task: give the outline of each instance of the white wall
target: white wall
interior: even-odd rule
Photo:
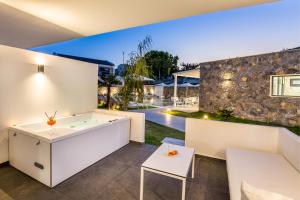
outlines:
[[[278,135],[279,129],[275,127],[252,125],[236,123],[224,122],[208,120],[193,119],[187,118],[186,121],[186,129],[185,134],[186,146],[195,148],[197,154],[223,159],[225,159],[225,152],[228,147],[234,147],[259,150],[270,152],[277,152],[278,139]]]
[[[6,127],[22,122],[28,122],[38,120],[45,119],[44,112],[53,112],[57,110],[59,115],[68,115],[74,113],[81,113],[94,110],[97,106],[97,65],[82,62],[64,58],[43,54],[26,50],[0,45],[0,163],[4,162],[8,160],[7,149],[8,151],[7,131]],[[43,62],[45,66],[45,74],[37,73],[37,62]]]
[[[163,86],[156,85],[154,89],[154,93],[155,95],[160,97],[163,96],[163,92],[164,88]]]
[[[281,154],[283,156],[300,172],[300,137],[291,132],[285,128],[254,125],[235,123],[205,120],[186,118],[186,146],[195,148],[197,154],[216,158],[225,159],[225,152],[228,147],[234,147],[246,149],[257,150]]]
[[[119,115],[130,117],[131,121],[130,126],[130,140],[133,141],[137,142],[144,143],[145,139],[145,114],[143,113],[131,112],[121,111],[117,111],[101,109],[97,109],[96,112]]]

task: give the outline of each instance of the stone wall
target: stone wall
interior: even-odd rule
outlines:
[[[300,74],[300,49],[293,50],[283,51],[274,53],[238,58],[217,61],[204,63],[200,64],[201,74],[199,101],[199,109],[208,112],[216,112],[220,109],[226,108],[234,111],[234,115],[243,118],[261,121],[278,123],[291,126],[300,125],[300,98],[284,97],[270,97],[270,75],[295,74]]]

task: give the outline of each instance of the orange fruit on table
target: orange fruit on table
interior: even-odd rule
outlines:
[[[54,120],[54,119],[50,117],[50,118],[47,122],[48,125],[51,126],[55,125],[56,124],[56,120]]]
[[[171,150],[168,152],[168,156],[173,156],[178,154],[177,150]]]

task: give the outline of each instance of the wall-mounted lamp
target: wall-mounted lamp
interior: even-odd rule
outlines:
[[[37,65],[38,69],[38,73],[44,73],[44,65],[40,64]]]
[[[228,81],[232,79],[233,75],[231,74],[233,73],[227,72],[223,74],[223,79]]]

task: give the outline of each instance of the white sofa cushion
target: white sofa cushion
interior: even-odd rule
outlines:
[[[229,182],[230,194],[231,200],[241,200],[241,186],[242,180],[244,180],[255,187],[281,194],[287,197],[292,198],[296,200],[300,200],[300,175],[298,171],[282,156],[278,154],[233,148],[229,148],[226,152],[227,168]]]
[[[282,155],[300,172],[300,137],[290,131],[285,128],[279,128],[278,148],[278,152]]]
[[[241,200],[293,200],[293,199],[286,197],[280,194],[260,189],[248,184],[247,182],[243,181],[242,180],[241,193]]]

